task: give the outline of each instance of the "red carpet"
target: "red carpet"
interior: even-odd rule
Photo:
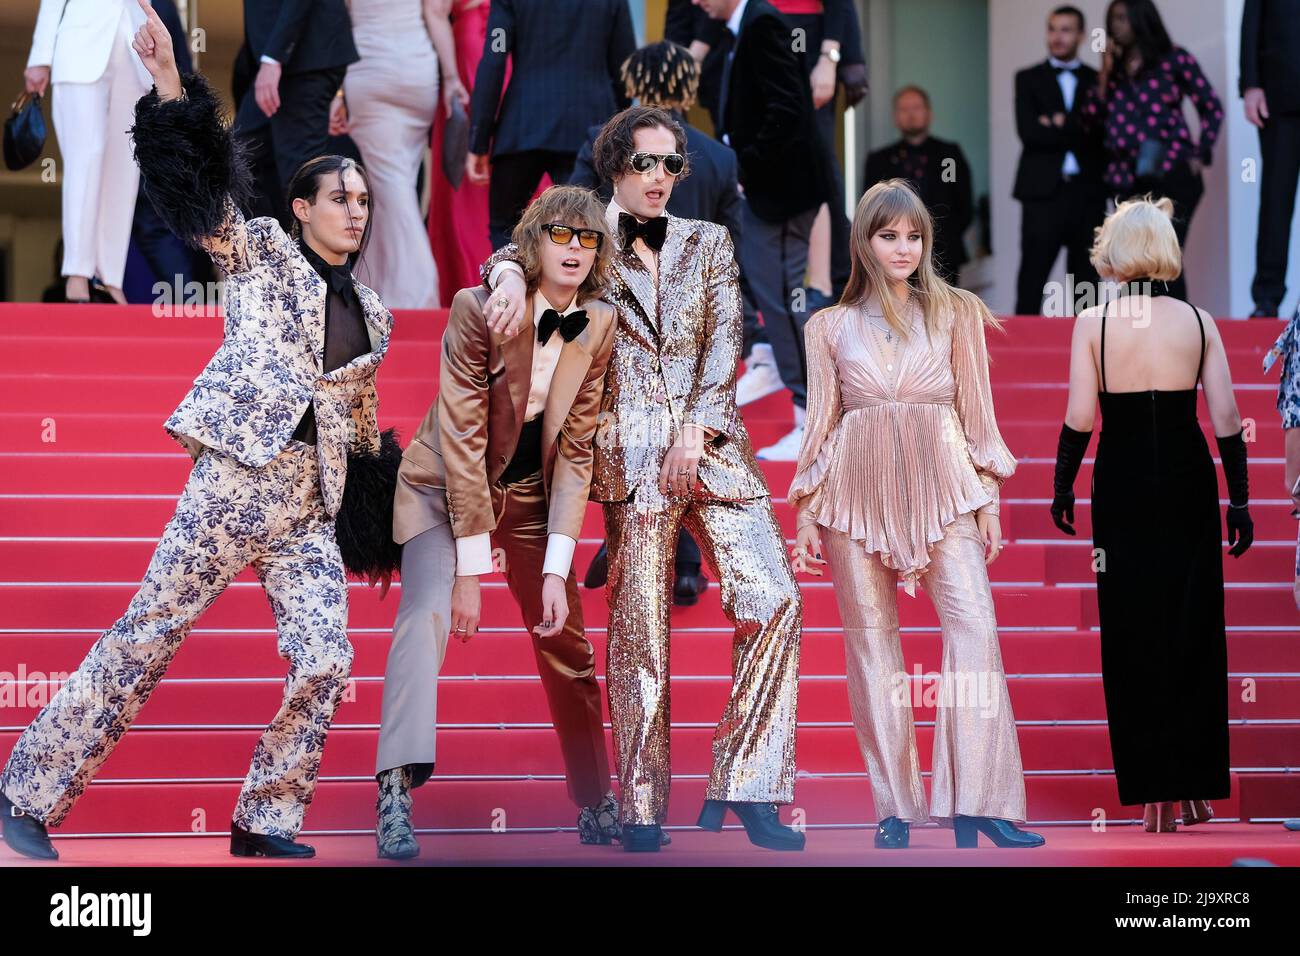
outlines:
[[[800,695],[799,781],[794,810],[809,827],[809,849],[803,856],[752,852],[741,834],[675,830],[673,851],[650,859],[657,864],[1223,865],[1240,855],[1300,864],[1299,836],[1266,822],[1300,814],[1300,631],[1291,585],[1296,528],[1283,487],[1282,436],[1275,409],[1276,379],[1263,377],[1259,361],[1281,328],[1277,322],[1221,323],[1244,417],[1256,424],[1250,455],[1257,543],[1243,560],[1226,559],[1233,794],[1214,806],[1220,822],[1159,836],[1126,824],[1139,810],[1116,803],[1102,696],[1089,530],[1090,458],[1078,482],[1080,539],[1063,538],[1047,514],[1056,437],[1064,408],[1070,322],[1013,317],[1006,336],[990,335],[999,421],[1020,466],[1003,491],[1004,554],[991,569],[1005,661],[1024,759],[1031,821],[1043,825],[1050,845],[1037,851],[956,852],[949,831],[918,829],[911,854],[875,851],[863,826],[876,818],[849,717],[837,613],[829,580],[804,580],[807,612]],[[188,473],[189,459],[160,427],[220,340],[218,318],[156,318],[147,307],[83,306],[0,305],[0,589],[0,756],[48,697],[51,679],[70,671],[131,598]],[[254,742],[278,702],[283,676],[269,608],[251,572],[246,572],[199,623],[138,721],[56,836],[66,863],[230,863],[224,839],[190,836],[197,830],[224,831]],[[576,813],[564,793],[562,766],[528,645],[502,581],[489,578],[482,635],[450,650],[441,680],[439,768],[414,801],[426,863],[627,863],[616,849],[579,847],[571,829]],[[373,862],[373,764],[384,664],[399,585],[383,603],[362,583],[350,591],[355,688],[336,716],[306,830],[322,864]],[[729,633],[713,586],[699,606],[674,613],[674,785],[669,825],[689,828],[698,812],[709,761],[709,736],[729,684]],[[442,313],[401,312],[379,383],[381,427],[396,426],[407,441],[435,393]],[[925,596],[900,594],[905,657],[922,674],[937,670],[940,645],[934,612]],[[777,394],[744,410],[756,448],[790,428],[789,403]],[[783,500],[794,466],[764,464],[785,531],[793,534],[793,516]],[[583,595],[603,675],[604,593]],[[576,560],[583,571],[601,536],[599,512],[591,506]],[[917,707],[919,747],[927,769],[934,709]],[[1085,826],[1099,818],[1112,823],[1104,834]]]

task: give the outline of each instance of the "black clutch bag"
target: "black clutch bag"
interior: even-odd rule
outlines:
[[[23,169],[35,162],[43,152],[47,133],[46,126],[40,106],[41,95],[23,92],[13,105],[11,116],[5,121],[3,137],[3,151],[5,163],[8,169],[15,171]]]
[[[441,161],[444,174],[454,189],[458,189],[465,171],[466,161],[469,149],[469,121],[463,106],[456,99],[444,128]]]
[[[1135,164],[1135,176],[1138,180],[1157,181],[1163,179],[1166,174],[1163,165],[1168,151],[1166,143],[1162,140],[1153,137],[1144,140],[1140,143]]]

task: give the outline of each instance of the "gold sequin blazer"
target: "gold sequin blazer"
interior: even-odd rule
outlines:
[[[618,325],[599,418],[591,498],[605,503],[635,499],[648,505],[663,501],[657,485],[662,464],[682,424],[695,423],[718,433],[706,444],[696,472],[705,493],[715,498],[743,500],[767,496],[770,490],[754,458],[747,432],[735,406],[736,369],[741,350],[742,318],[737,266],[729,233],[717,224],[668,215],[667,235],[659,256],[658,284],[634,251],[618,249],[612,256],[607,300],[616,308]],[[514,245],[507,245],[487,259],[481,274],[485,282],[496,264],[517,258]]]

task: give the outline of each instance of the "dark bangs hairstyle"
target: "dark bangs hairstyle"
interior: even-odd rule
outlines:
[[[1125,8],[1133,36],[1133,45],[1140,53],[1143,62],[1139,74],[1153,69],[1174,47],[1160,14],[1152,0],[1112,0],[1107,9],[1105,21],[1107,33],[1113,35],[1112,16],[1117,7],[1121,6]],[[1125,60],[1131,48],[1120,48],[1115,67],[1127,75]]]
[[[363,166],[351,158],[335,154],[316,156],[302,164],[291,178],[286,190],[286,200],[292,221],[291,235],[296,240],[301,238],[301,222],[293,212],[293,202],[301,197],[314,206],[321,189],[346,191],[343,178],[346,170],[354,169],[363,180],[368,197],[368,214],[358,249],[348,256],[349,267],[354,267],[367,248],[375,213],[375,199],[368,176]]]
[[[593,144],[593,164],[596,175],[603,181],[610,183],[629,172],[630,156],[635,152],[634,135],[637,130],[662,127],[673,133],[676,150],[686,161],[682,172],[674,180],[679,182],[688,176],[691,170],[684,129],[670,113],[661,108],[648,106],[633,106],[616,114],[602,127]]]
[[[589,273],[577,290],[576,301],[580,303],[600,298],[607,289],[607,271],[613,248],[612,239],[607,230],[604,208],[593,191],[584,187],[567,185],[556,185],[548,188],[526,208],[511,237],[517,248],[518,262],[523,269],[528,293],[533,294],[540,284],[542,273],[542,248],[553,241],[543,226],[549,223],[568,225],[576,229],[591,229],[600,233],[603,237]]]

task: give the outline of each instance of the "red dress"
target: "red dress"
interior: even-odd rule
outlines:
[[[431,145],[434,167],[430,199],[429,238],[438,269],[440,294],[446,304],[458,289],[479,285],[478,267],[492,251],[488,236],[488,187],[472,184],[467,177],[462,179],[459,189],[453,189],[441,170],[442,139],[446,123],[445,110],[440,107],[433,128]],[[473,0],[454,0],[451,17],[456,46],[457,71],[467,92],[471,90],[486,38],[489,2],[485,0],[474,7]]]

